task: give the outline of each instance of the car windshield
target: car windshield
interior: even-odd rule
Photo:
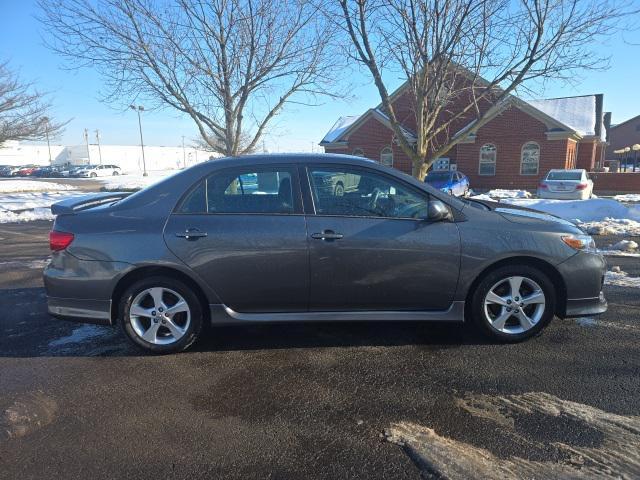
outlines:
[[[546,180],[581,180],[582,172],[570,171],[551,171],[547,176]]]
[[[448,181],[450,178],[450,172],[430,172],[427,176],[425,180],[425,181],[430,182]]]

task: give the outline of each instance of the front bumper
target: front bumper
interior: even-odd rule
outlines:
[[[568,299],[567,302],[564,317],[566,318],[598,315],[606,312],[608,305],[603,293],[601,291],[599,296],[594,298]]]
[[[595,315],[603,313],[607,310],[607,302],[602,291],[606,269],[606,261],[602,255],[583,252],[579,252],[556,266],[562,276],[566,290],[566,300],[564,312],[559,312],[559,316],[568,317]]]

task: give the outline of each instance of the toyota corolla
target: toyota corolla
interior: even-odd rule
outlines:
[[[487,335],[497,341],[516,342],[536,335],[554,318],[600,314],[607,309],[602,290],[605,262],[590,237],[568,221],[535,211],[452,197],[393,169],[358,157],[327,155],[270,155],[223,159],[201,163],[134,194],[106,193],[66,200],[51,206],[56,218],[50,237],[52,259],[44,272],[49,312],[56,317],[119,326],[130,340],[142,348],[162,354],[186,349],[199,337],[206,322],[216,325],[279,322],[354,321],[417,321],[474,322]],[[349,189],[325,188],[349,177]]]

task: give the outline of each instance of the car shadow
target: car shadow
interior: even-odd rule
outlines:
[[[317,323],[243,324],[228,326],[207,326],[196,344],[185,353],[191,353],[300,348],[321,348],[388,347],[410,345],[420,345],[432,349],[453,348],[466,344],[485,344],[489,343],[473,329],[459,323],[395,322],[336,322]],[[1,289],[0,294],[0,309],[12,314],[0,316],[0,357],[13,357],[17,358],[59,356],[81,357],[112,356],[139,356],[147,354],[130,343],[118,327],[92,325],[61,320],[51,317],[47,312],[45,295],[43,288],[23,288],[19,289]]]

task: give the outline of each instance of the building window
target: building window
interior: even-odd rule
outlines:
[[[521,156],[521,160],[520,175],[537,175],[539,170],[539,166],[540,148],[538,144],[533,142],[528,142],[523,146]]]
[[[393,152],[391,148],[390,147],[386,147],[381,151],[380,156],[380,163],[387,166],[392,167],[393,165]]]
[[[486,144],[481,147],[480,151],[479,166],[479,175],[483,175],[490,176],[495,175],[496,171],[496,149],[495,145],[491,144]]]
[[[357,148],[353,150],[352,155],[354,156],[363,157],[365,156],[363,150],[359,148]]]

